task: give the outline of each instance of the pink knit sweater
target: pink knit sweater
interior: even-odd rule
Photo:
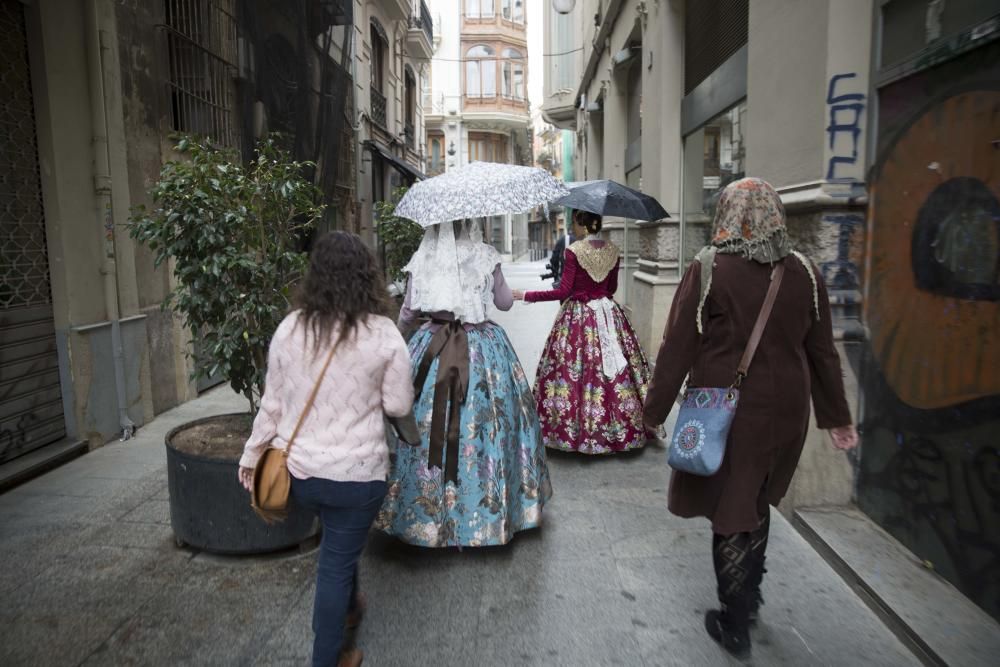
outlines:
[[[288,459],[290,474],[300,479],[315,477],[339,481],[362,481],[385,480],[388,472],[388,454],[383,413],[396,417],[406,415],[412,407],[413,397],[409,355],[404,340],[391,319],[372,315],[335,353],[316,399],[297,436]],[[299,323],[299,311],[294,311],[279,326],[270,345],[265,393],[239,465],[253,468],[272,437],[276,447],[284,448],[293,431],[330,349],[327,343],[314,352],[312,333]]]

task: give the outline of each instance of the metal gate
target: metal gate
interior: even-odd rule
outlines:
[[[34,116],[23,5],[16,0],[0,0],[0,463],[64,437],[65,429],[52,305]]]

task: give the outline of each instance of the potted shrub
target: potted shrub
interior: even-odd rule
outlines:
[[[153,250],[156,266],[169,262],[176,284],[166,303],[199,337],[194,376],[219,374],[249,402],[246,413],[210,416],[178,427],[166,436],[171,522],[178,543],[217,553],[261,553],[297,545],[316,533],[315,521],[310,513],[293,508],[284,522],[268,526],[251,509],[248,494],[237,482],[238,460],[263,394],[268,344],[281,319],[289,312],[291,292],[307,266],[307,254],[299,250],[303,237],[313,229],[322,211],[318,189],[302,176],[309,163],[297,162],[271,138],[260,141],[253,160],[245,165],[235,151],[212,146],[207,140],[186,136],[175,146],[181,158],[165,164],[151,192],[153,210],[137,207],[130,220],[130,234]]]
[[[395,298],[397,305],[401,307],[405,294],[405,276],[402,270],[420,245],[425,231],[417,222],[394,215],[396,206],[408,189],[402,186],[393,192],[391,200],[375,202],[376,229],[383,246],[383,259],[389,283],[390,294]]]

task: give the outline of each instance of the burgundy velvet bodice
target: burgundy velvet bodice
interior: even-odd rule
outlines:
[[[559,288],[546,291],[530,291],[526,293],[524,298],[526,302],[551,301],[555,300],[564,301],[570,299],[585,302],[604,297],[611,298],[617,290],[618,283],[619,261],[602,281],[595,281],[591,275],[581,267],[574,253],[567,249],[565,255],[563,272]]]

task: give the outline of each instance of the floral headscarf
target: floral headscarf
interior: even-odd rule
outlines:
[[[712,245],[725,254],[741,254],[750,259],[764,263],[772,263],[788,255],[791,250],[788,242],[784,207],[778,194],[771,185],[759,178],[744,178],[728,185],[723,191],[718,202],[713,228]]]
[[[715,216],[711,243],[700,251],[695,259],[701,263],[701,292],[697,317],[698,332],[703,333],[702,310],[712,284],[712,272],[716,254],[739,254],[752,261],[772,264],[791,254],[802,263],[813,282],[814,305],[817,319],[819,318],[818,297],[818,287],[811,263],[805,256],[793,249],[788,238],[784,207],[779,195],[770,184],[759,178],[747,177],[729,184],[720,195]]]

